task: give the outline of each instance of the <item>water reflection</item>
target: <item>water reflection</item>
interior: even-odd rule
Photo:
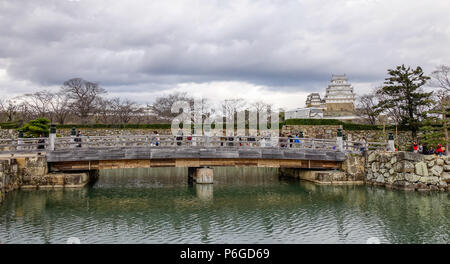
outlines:
[[[450,235],[450,201],[447,193],[432,193],[428,194],[387,190],[362,186],[327,186],[295,181],[279,179],[276,169],[236,168],[214,168],[214,184],[200,185],[188,185],[186,170],[178,168],[170,169],[156,169],[122,170],[102,171],[97,183],[91,187],[79,190],[30,190],[10,193],[0,209],[0,243],[66,243],[68,237],[79,237],[82,243],[365,243],[369,237],[378,237],[382,243],[448,243]]]
[[[213,199],[213,184],[195,184],[196,193],[198,198],[203,201],[212,201]]]

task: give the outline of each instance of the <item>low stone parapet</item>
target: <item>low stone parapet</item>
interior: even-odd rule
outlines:
[[[35,156],[4,158],[0,160],[0,203],[4,198],[6,193],[20,188],[23,189],[37,189],[60,188],[79,188],[85,186],[95,176],[95,171],[78,173],[48,173],[48,169],[46,157],[34,155]]]
[[[343,171],[337,170],[308,170],[288,168],[281,168],[280,171],[281,175],[284,176],[296,179],[304,180],[312,182],[319,184],[334,184],[338,185],[349,184],[364,184],[363,179],[354,178],[350,175]]]
[[[23,185],[19,188],[24,189],[38,189],[61,188],[78,188],[83,187],[89,183],[89,174],[84,172],[82,173],[52,173],[41,176],[34,176],[24,179]]]
[[[371,185],[384,186],[388,188],[407,190],[426,191],[449,191],[448,185],[450,182],[450,156],[425,155],[409,152],[370,152],[367,159],[366,168],[366,182]]]

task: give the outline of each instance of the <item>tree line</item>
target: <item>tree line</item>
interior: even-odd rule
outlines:
[[[172,106],[175,102],[180,101],[188,102],[192,111],[201,111],[203,120],[216,114],[217,106],[213,106],[207,99],[201,99],[199,102],[185,92],[177,92],[156,97],[153,104],[140,105],[136,102],[126,98],[108,98],[106,90],[97,83],[78,78],[73,78],[63,83],[62,87],[56,92],[45,90],[29,93],[9,99],[0,99],[0,122],[18,122],[23,123],[40,118],[48,119],[52,123],[63,125],[68,123],[73,124],[143,124],[170,123],[180,112],[173,113]],[[223,109],[228,117],[232,117],[236,112],[252,108],[257,111],[264,109],[271,108],[270,104],[260,101],[250,103],[241,98],[231,98],[224,101],[218,108]],[[200,104],[194,108],[195,103]]]
[[[111,98],[106,97],[106,90],[100,87],[98,83],[88,81],[81,78],[74,78],[65,82],[61,88],[55,92],[47,90],[38,91],[34,93],[29,93],[9,99],[0,99],[0,114],[1,122],[26,122],[38,118],[45,118],[49,120],[53,123],[64,124],[68,122],[77,124],[100,123],[108,124],[117,123],[126,124],[130,122],[143,123],[150,117],[145,115],[146,107],[140,106],[134,101],[117,97]]]

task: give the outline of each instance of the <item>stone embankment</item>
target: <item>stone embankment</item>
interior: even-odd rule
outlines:
[[[405,190],[430,191],[448,191],[450,180],[450,156],[425,155],[409,152],[373,152],[368,155],[366,167],[366,183],[373,185],[384,186],[387,188],[391,188]]]
[[[0,159],[0,203],[7,192],[18,189],[32,189],[65,188],[77,188],[85,186],[89,181],[91,176],[96,176],[85,172],[79,173],[48,173],[48,170],[46,158],[42,156],[31,156],[27,157],[6,158]]]
[[[281,168],[280,173],[282,176],[304,180],[320,184],[364,184],[365,161],[365,157],[360,155],[352,154],[347,154],[344,162],[342,162],[341,167],[337,170],[310,170],[291,168]]]

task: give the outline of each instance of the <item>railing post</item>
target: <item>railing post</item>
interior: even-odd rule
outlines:
[[[393,152],[395,152],[395,143],[394,136],[392,132],[389,132],[388,145],[388,151]]]
[[[55,149],[56,133],[56,126],[55,124],[51,124],[49,138],[49,147],[50,151],[54,151]]]
[[[18,138],[17,142],[18,146],[17,145],[16,150],[21,150],[22,148],[23,147],[19,145],[23,144],[23,140],[22,140],[24,136],[23,131],[24,130],[19,130]]]
[[[338,151],[342,151],[344,150],[343,145],[343,140],[342,129],[340,128],[338,128],[337,133],[337,140],[336,138],[337,149]]]
[[[73,143],[76,143],[75,139],[76,135],[76,128],[74,127],[72,127],[71,132],[71,138],[73,138]],[[67,147],[72,148],[76,148],[76,144],[73,144],[73,145],[69,143],[69,146]]]
[[[347,138],[346,134],[343,134],[342,138],[343,140],[343,145],[342,143],[343,147],[343,150],[349,149],[347,147]]]

